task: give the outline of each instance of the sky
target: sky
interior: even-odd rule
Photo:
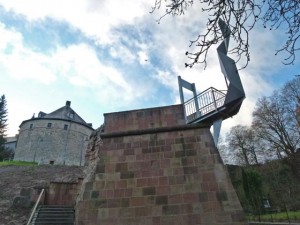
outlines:
[[[18,133],[19,126],[23,120],[29,119],[40,111],[49,113],[65,105],[67,100],[72,102],[71,107],[87,122],[93,124],[93,128],[99,127],[103,122],[105,113],[171,105],[180,103],[177,79],[179,75],[188,82],[196,84],[197,91],[200,92],[212,86],[218,89],[224,89],[225,83],[220,68],[216,51],[212,49],[208,56],[208,64],[206,70],[200,65],[185,69],[184,63],[188,61],[184,53],[189,50],[189,41],[195,38],[203,31],[206,18],[199,13],[199,8],[197,4],[181,17],[165,17],[159,24],[157,21],[163,13],[164,9],[149,13],[155,0],[78,0],[74,1],[68,0],[61,1],[55,0],[0,0],[0,95],[5,94],[7,100],[8,118],[8,136],[13,136]],[[246,98],[238,115],[223,122],[222,133],[226,133],[233,125],[251,125],[251,114],[259,97],[269,95],[300,72],[300,55],[293,66],[286,66],[282,64],[284,56],[279,54],[275,57],[275,50],[283,44],[284,34],[283,30],[267,31],[261,26],[257,26],[250,34],[251,61],[247,68],[239,72],[246,94]]]

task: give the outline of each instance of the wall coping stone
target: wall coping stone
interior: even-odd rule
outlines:
[[[201,124],[190,124],[180,125],[165,127],[153,128],[138,130],[131,130],[127,131],[115,132],[106,133],[104,132],[100,134],[101,138],[107,138],[125,136],[140,135],[145,134],[149,134],[166,132],[175,131],[185,130],[201,128],[208,128],[212,125],[209,123],[203,123]]]

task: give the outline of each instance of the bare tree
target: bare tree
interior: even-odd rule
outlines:
[[[260,19],[265,28],[276,29],[281,28],[286,29],[287,38],[286,42],[282,48],[276,50],[276,54],[283,51],[289,55],[284,60],[284,64],[292,64],[295,60],[295,54],[300,48],[297,44],[300,34],[300,22],[299,18],[300,14],[300,5],[299,0],[263,0],[259,1],[255,0],[200,0],[196,1],[192,0],[155,0],[152,12],[164,6],[165,12],[159,20],[168,15],[179,16],[183,14],[191,7],[197,3],[201,6],[202,12],[208,15],[206,26],[206,30],[203,34],[199,34],[194,40],[190,41],[190,46],[196,46],[196,52],[185,52],[190,61],[186,63],[186,67],[191,67],[197,63],[203,63],[206,68],[207,60],[206,62],[208,51],[212,45],[220,43],[223,39],[218,23],[221,18],[229,27],[231,31],[231,37],[235,40],[236,44],[228,52],[237,55],[237,62],[242,57],[246,59],[246,64],[241,68],[245,68],[250,60],[249,41],[249,33]]]
[[[281,91],[282,100],[285,106],[288,111],[290,116],[290,120],[294,121],[295,123],[295,119],[297,120],[298,124],[299,127],[300,125],[300,121],[298,117],[297,119],[297,111],[299,114],[300,106],[300,77],[298,76],[293,79],[285,84]],[[295,132],[300,132],[299,128],[295,130]],[[295,124],[294,125],[294,127],[297,127]]]
[[[291,156],[296,153],[298,147],[300,143],[300,138],[299,129],[295,115],[294,111],[291,115],[291,109],[288,108],[287,105],[292,103],[287,102],[286,97],[284,94],[287,90],[283,88],[280,95],[278,92],[274,92],[272,96],[268,97],[264,97],[258,100],[255,108],[253,114],[253,126],[258,136],[269,144],[269,147],[276,151],[278,157],[281,158],[281,155]],[[289,101],[293,101],[290,98]]]
[[[227,136],[228,146],[228,147],[237,152],[236,156],[240,163],[247,165],[247,166],[253,164],[258,164],[258,159],[256,151],[257,151],[256,139],[255,134],[251,128],[246,126],[237,125],[237,126],[232,127],[230,131]]]

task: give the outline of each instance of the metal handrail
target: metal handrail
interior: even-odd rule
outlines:
[[[184,103],[185,113],[186,118],[187,122],[189,122],[199,118],[216,110],[224,105],[226,95],[226,91],[220,90],[218,90],[212,87],[210,87],[191,99]]]
[[[27,223],[27,225],[29,225],[30,224],[32,219],[34,215],[36,210],[41,198],[45,191],[45,189],[42,189],[42,190],[35,204],[29,219]]]
[[[227,91],[228,90],[219,90],[213,87],[210,87],[206,89],[200,93],[193,97],[192,97],[183,103],[186,104],[190,101],[191,101],[196,98],[200,98],[198,97],[201,96],[208,92],[212,92],[210,91],[213,90],[222,94],[223,94],[224,96]]]

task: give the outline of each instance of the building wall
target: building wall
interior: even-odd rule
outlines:
[[[21,124],[14,160],[29,161],[33,161],[42,164],[79,165],[84,165],[84,160],[85,150],[87,146],[88,139],[93,129],[70,121],[53,119],[41,119],[32,119]],[[51,127],[47,127],[49,123],[51,123]],[[68,129],[64,129],[66,125]]]
[[[14,152],[16,147],[16,141],[12,141],[14,142],[7,142],[4,144],[5,148],[9,150],[10,151]]]
[[[5,145],[5,148],[8,148],[10,151],[14,152],[16,147],[17,137],[18,136],[13,136],[11,137],[5,137],[5,141],[6,141],[4,145]]]
[[[135,225],[189,225],[206,224],[223,225],[227,224],[234,225],[247,225],[244,214],[225,167],[214,144],[212,136],[209,130],[209,124],[184,125],[182,105],[173,106],[109,114],[105,114],[105,125],[103,133],[98,133],[102,140],[92,135],[87,154],[87,160],[92,169],[85,180],[77,206],[76,221],[78,225],[104,224],[109,225],[122,225],[126,224]]]

